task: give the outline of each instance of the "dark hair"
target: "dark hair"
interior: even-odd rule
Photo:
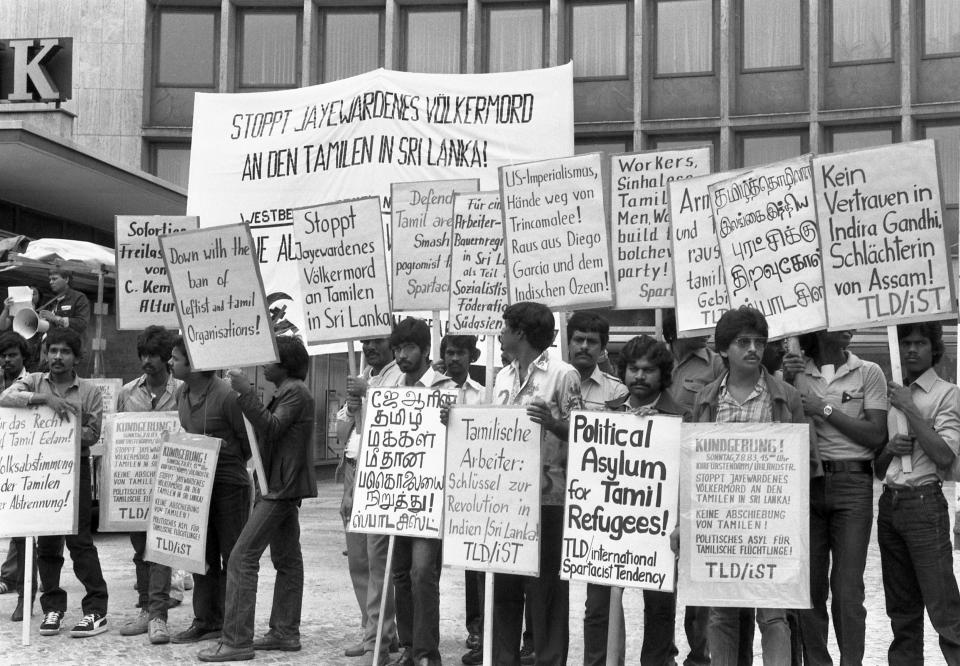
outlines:
[[[188,366],[189,364],[189,355],[186,348],[185,341],[182,335],[178,335],[173,338],[171,348],[171,353],[173,349],[179,349],[182,354],[187,361]]]
[[[75,331],[69,328],[53,328],[47,334],[45,342],[47,348],[54,344],[67,344],[77,358],[81,357],[83,349],[82,341],[80,335]]]
[[[667,389],[672,384],[672,372],[674,365],[674,358],[667,344],[647,335],[639,335],[629,340],[623,347],[618,355],[617,372],[621,381],[625,381],[625,374],[627,366],[634,361],[645,359],[657,366],[660,372],[660,381],[661,389]]]
[[[465,350],[472,353],[477,350],[478,337],[471,335],[447,335],[442,338],[440,346],[440,356],[442,357],[448,347],[453,347]]]
[[[542,304],[533,302],[519,302],[509,306],[504,310],[503,317],[505,323],[513,329],[522,331],[528,342],[535,350],[541,352],[553,345],[555,320],[553,314],[548,307]]]
[[[749,306],[741,306],[740,308],[729,310],[723,314],[716,324],[715,333],[715,348],[717,352],[726,352],[736,337],[746,330],[754,331],[763,337],[768,337],[768,326],[764,315],[758,310]]]
[[[806,356],[812,357],[816,356],[819,349],[819,338],[817,332],[809,332],[797,336],[798,344],[799,346]]]
[[[58,264],[49,269],[48,276],[54,275],[58,275],[65,279],[68,283],[72,285],[73,272],[70,270]]]
[[[309,366],[309,356],[301,340],[295,337],[289,336],[278,336],[276,340],[279,358],[279,363],[287,372],[288,376],[302,380],[306,379]]]
[[[932,365],[936,365],[942,358],[945,351],[945,346],[943,340],[943,332],[942,323],[935,321],[901,324],[897,326],[898,339],[901,340],[913,332],[915,332],[929,340],[932,348]]]
[[[0,353],[13,346],[18,348],[24,360],[27,360],[30,353],[27,341],[23,336],[13,331],[5,331],[0,334]]]
[[[601,345],[604,349],[607,345],[609,340],[609,322],[601,316],[594,313],[582,311],[577,311],[571,316],[567,323],[567,342],[570,342],[575,331],[599,333]]]
[[[430,347],[431,337],[430,327],[425,321],[411,317],[407,317],[396,325],[390,336],[390,344],[391,348],[396,348],[408,343],[414,343],[422,352],[428,352]]]
[[[673,343],[677,338],[677,328],[675,310],[673,309],[664,309],[662,312],[662,334],[664,339],[668,345]]]
[[[173,346],[174,334],[163,326],[155,325],[149,326],[138,336],[136,346],[138,356],[157,356],[165,363],[169,361]]]

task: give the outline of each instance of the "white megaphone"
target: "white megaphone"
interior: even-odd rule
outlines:
[[[26,339],[32,338],[37,332],[44,333],[49,329],[50,323],[46,320],[42,320],[34,310],[28,308],[24,308],[15,315],[13,322],[13,331],[19,334]]]

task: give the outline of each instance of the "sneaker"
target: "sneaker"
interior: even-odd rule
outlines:
[[[70,631],[70,636],[75,637],[88,637],[97,635],[106,632],[108,629],[106,616],[98,613],[89,613],[84,615],[80,622]]]
[[[148,632],[149,613],[146,609],[141,609],[137,617],[131,620],[122,626],[119,631],[120,635],[127,636],[140,635]]]
[[[530,666],[536,663],[536,657],[534,649],[532,645],[526,644],[522,646],[520,653],[520,663],[524,666]]]
[[[151,644],[165,644],[170,642],[170,635],[168,631],[166,620],[159,618],[154,618],[149,620],[148,635]]]
[[[51,611],[46,613],[40,627],[40,634],[45,636],[56,635],[60,632],[62,620],[64,615],[63,611]]]
[[[463,655],[461,659],[462,663],[467,666],[481,666],[483,663],[483,655],[482,646],[470,650],[470,651]]]

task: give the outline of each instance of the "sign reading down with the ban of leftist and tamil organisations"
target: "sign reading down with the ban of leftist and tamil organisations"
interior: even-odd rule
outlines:
[[[674,591],[675,558],[670,546],[670,535],[677,523],[677,501],[679,492],[681,423],[680,417],[662,416],[643,417],[625,413],[575,411],[571,414],[561,578],[605,585]]]
[[[672,257],[670,215],[666,188],[670,183],[709,174],[711,162],[710,147],[616,155],[611,156],[610,200],[612,231],[612,263],[617,307],[622,309],[661,308],[675,308],[674,277],[674,263]]]
[[[161,245],[176,304],[176,309],[192,369],[199,371],[277,362],[278,354],[273,333],[273,325],[266,301],[250,233],[246,225],[241,224],[181,233],[160,238]]]
[[[949,267],[950,257],[946,242],[934,140],[925,140],[855,151],[818,156],[813,159],[814,183],[824,262],[823,268],[829,329],[838,330],[937,319],[956,312]]]
[[[159,236],[197,229],[199,224],[198,218],[194,216],[135,216],[119,215],[115,217],[117,325],[117,330],[141,330],[150,325],[162,325],[172,329],[179,326],[174,301],[159,242]]]
[[[603,190],[600,154],[592,153],[583,155],[503,167],[500,171],[500,188],[504,227],[509,302],[536,301],[553,308],[566,309],[611,305],[613,301]]]
[[[529,419],[524,408],[483,406],[475,407],[455,406],[450,412],[447,435],[444,502],[443,565],[480,571],[537,576],[539,571],[540,502],[540,426]]]
[[[391,214],[392,302],[395,310],[441,310],[447,308],[450,296],[448,278],[451,266],[451,236],[454,193],[476,193],[480,187],[478,179],[393,183],[391,187]]]
[[[382,337],[390,334],[392,325],[387,277],[386,258],[378,198],[367,198],[294,209],[294,235],[300,248],[298,261],[300,285],[304,300],[306,339],[308,343],[331,342]]]
[[[448,333],[458,335],[486,335],[499,333],[502,328],[502,314],[507,304],[507,295],[500,198],[499,192],[483,192],[474,194],[459,194],[454,197],[454,213],[452,235],[452,255],[450,279],[449,322]]]
[[[683,424],[680,495],[680,579],[678,587],[681,603],[725,607],[810,608],[809,569],[809,428],[807,424],[760,423],[701,424]]]
[[[404,387],[372,389],[368,391],[362,426],[350,530],[356,532],[435,538],[442,537],[445,437],[446,431],[440,419],[441,407],[455,403],[457,390]]]
[[[809,155],[762,166],[709,186],[710,199],[731,307],[752,306],[764,314],[768,322],[770,338],[777,338],[825,328],[826,323],[820,253]]]

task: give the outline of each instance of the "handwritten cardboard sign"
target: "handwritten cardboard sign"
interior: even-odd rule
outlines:
[[[63,420],[49,407],[38,405],[25,408],[0,408],[0,537],[77,534],[77,495],[79,484],[80,431],[75,415]]]
[[[359,532],[431,538],[441,538],[443,508],[445,429],[440,420],[440,407],[456,402],[457,390],[398,387],[368,390],[361,434],[361,447],[358,459],[353,509],[349,530]]]
[[[612,230],[612,263],[617,307],[630,309],[651,308],[671,308],[675,306],[674,277],[672,256],[670,214],[667,195],[667,185],[710,173],[711,151],[709,147],[691,149],[611,155],[610,201]]]
[[[539,574],[540,500],[540,426],[531,421],[523,408],[457,406],[451,410],[447,435],[444,508],[443,565],[474,570],[535,576]]]
[[[333,342],[389,336],[392,323],[384,244],[379,201],[375,196],[361,199],[294,209],[294,235],[299,246],[298,258],[300,286],[303,293],[307,343]]]
[[[199,227],[199,219],[195,216],[139,216],[117,215],[115,221],[117,287],[116,292],[117,330],[140,330],[150,325],[161,325],[171,328],[178,328],[179,324],[176,314],[174,301],[159,241],[159,236],[195,230]]]
[[[810,608],[809,555],[809,430],[807,424],[741,423],[733,424],[683,424],[680,506],[680,572],[679,593],[686,602],[709,606],[781,608]]]
[[[153,488],[144,560],[200,574],[206,572],[205,551],[210,504],[220,445],[220,439],[200,435],[178,433],[169,435],[161,445]]]
[[[644,417],[623,413],[574,411],[571,417],[561,577],[568,580],[580,580],[599,584],[667,591],[674,590],[675,559],[670,547],[670,535],[677,523],[676,507],[679,490],[681,422],[679,417],[656,416]]]
[[[186,232],[160,237],[164,260],[173,290],[177,312],[192,369],[199,371],[277,362],[278,356],[271,319],[249,229],[242,224]]]
[[[452,262],[450,274],[449,333],[457,335],[483,335],[499,333],[502,327],[502,314],[507,305],[506,269],[504,257],[502,216],[499,192],[483,192],[475,194],[457,194],[454,198],[454,214],[452,234]]]
[[[163,437],[168,433],[183,432],[177,412],[122,412],[114,415],[110,422],[106,424],[104,438],[105,449],[101,476],[99,529],[104,532],[117,531],[143,531],[147,529],[152,490],[156,479],[157,463]]]
[[[535,301],[554,308],[570,309],[609,306],[614,302],[609,270],[610,262],[600,154],[593,153],[500,168],[500,189],[504,227],[509,302]]]
[[[856,151],[818,156],[813,159],[814,183],[823,253],[823,267],[828,326],[835,330],[913,322],[940,318],[956,312],[949,267],[951,261],[945,238],[944,222],[934,140],[924,140]]]

